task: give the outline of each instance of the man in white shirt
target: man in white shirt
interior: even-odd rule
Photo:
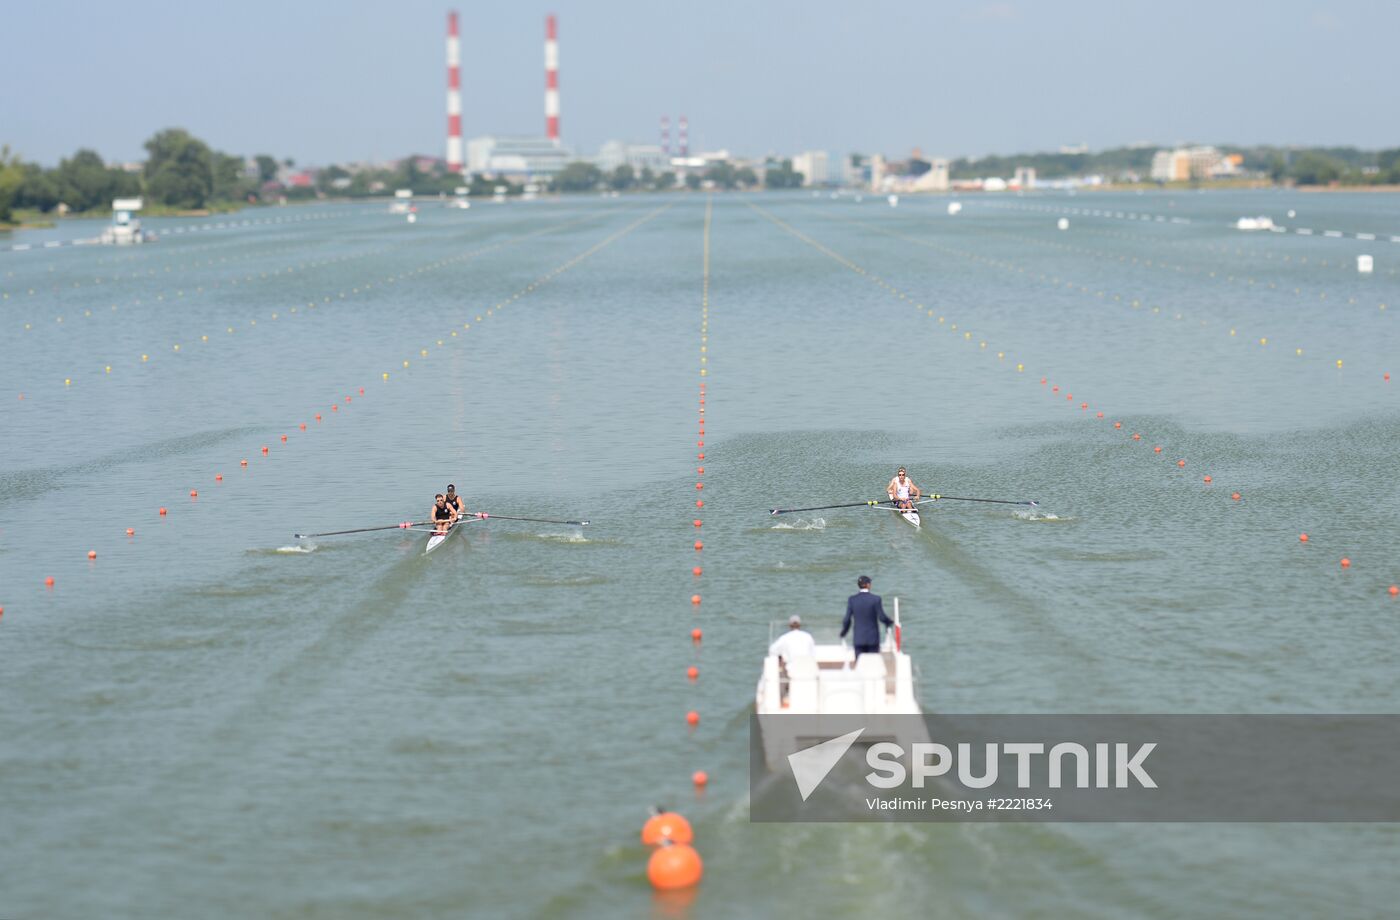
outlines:
[[[800,616],[794,615],[789,618],[789,631],[781,636],[770,645],[769,654],[779,656],[780,698],[786,700],[788,685],[787,663],[795,657],[805,657],[814,658],[816,653],[816,644],[812,635],[801,628],[802,624]]]

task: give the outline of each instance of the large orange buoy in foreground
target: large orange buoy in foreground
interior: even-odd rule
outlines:
[[[669,811],[660,811],[648,818],[641,830],[641,843],[650,846],[657,846],[668,840],[674,843],[689,844],[693,839],[693,830],[687,819],[677,813]]]
[[[654,851],[648,863],[647,872],[648,878],[654,887],[660,890],[671,890],[691,887],[699,882],[703,875],[703,863],[698,853],[690,845],[675,843],[669,845],[665,845]]]

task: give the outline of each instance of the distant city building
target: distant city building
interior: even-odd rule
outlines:
[[[637,175],[645,169],[649,169],[654,173],[662,173],[670,170],[670,158],[659,145],[636,145],[613,139],[603,144],[594,160],[594,164],[603,172],[612,172],[622,165],[630,166]]]
[[[803,186],[820,186],[828,183],[828,154],[824,151],[807,151],[792,157],[792,170],[803,174]]]
[[[556,145],[549,137],[521,136],[482,136],[470,139],[467,144],[467,170],[474,174],[523,178],[550,177],[562,171],[573,158],[573,153],[568,148]]]
[[[911,191],[931,191],[936,192],[947,191],[950,187],[950,164],[946,158],[936,158],[929,160],[930,168],[914,180]]]
[[[843,170],[842,181],[845,186],[864,187],[870,180],[870,167],[869,158],[862,154],[852,153],[843,161]]]
[[[869,177],[870,188],[874,191],[880,191],[885,184],[886,174],[886,162],[884,156],[880,154],[876,154],[871,157]]]
[[[1076,145],[1063,145],[1059,147],[1059,153],[1063,155],[1083,155],[1089,153],[1089,147],[1084,142]]]
[[[1157,151],[1153,157],[1150,176],[1153,180],[1166,182],[1204,179],[1232,173],[1241,161],[1232,161],[1222,156],[1217,148],[1210,146],[1196,146]],[[1229,166],[1222,172],[1222,163],[1229,162]]]
[[[1036,184],[1036,171],[1034,167],[1016,167],[1012,185],[1023,190],[1033,188]]]

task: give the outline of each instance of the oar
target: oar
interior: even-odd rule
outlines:
[[[563,520],[543,519],[528,517],[517,517],[493,514],[484,512],[466,512],[463,517],[469,517],[473,516],[479,519],[485,519],[490,518],[503,520],[558,524],[581,526],[587,525],[591,522],[584,520]]]
[[[890,499],[877,501],[873,500],[857,502],[800,508],[778,509],[770,509],[770,514],[775,515],[788,513],[854,507],[873,506],[885,504],[890,504]]]
[[[434,524],[433,520],[422,522],[404,522],[393,525],[345,530],[340,531],[304,534],[300,533],[294,534],[295,539],[360,533],[398,529],[408,529],[420,526]]]
[[[1034,501],[1018,501],[994,499],[980,498],[958,497],[938,494],[932,494],[920,500],[918,503],[922,503],[931,501],[948,500],[989,503],[994,503],[1016,505],[1022,505],[1038,507],[1038,502]]]

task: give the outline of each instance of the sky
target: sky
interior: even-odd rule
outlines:
[[[0,18],[0,142],[27,159],[49,164],[85,146],[116,162],[143,158],[142,142],[162,127],[181,126],[227,153],[268,153],[304,164],[393,159],[414,152],[442,156],[445,142],[445,14],[454,4],[462,16],[463,134],[543,134],[543,16],[559,16],[562,136],[565,144],[587,155],[609,138],[656,144],[660,115],[689,116],[691,150],[726,148],[739,155],[790,154],[810,149],[950,156],[1177,142],[1400,146],[1400,4],[1391,0],[1092,0],[969,2],[854,0],[554,0],[472,3],[461,0],[240,0],[231,4],[195,0],[9,2]]]

